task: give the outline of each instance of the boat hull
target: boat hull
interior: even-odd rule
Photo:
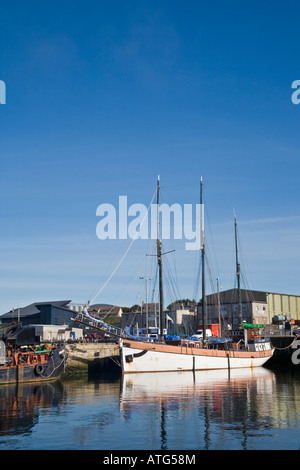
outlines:
[[[28,364],[5,366],[0,366],[0,385],[19,383],[25,383],[55,380],[59,378],[64,368],[66,361],[66,354],[63,348],[59,348],[53,351],[53,355],[47,362],[34,364]]]
[[[122,340],[120,344],[121,348],[122,373],[159,372],[209,370],[226,369],[247,368],[258,367],[263,365],[272,357],[273,349],[262,351],[250,351],[230,350],[206,349],[194,347],[180,346],[174,346],[157,343],[143,343],[136,341],[126,340]]]

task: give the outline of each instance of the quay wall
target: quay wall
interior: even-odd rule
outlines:
[[[98,342],[94,343],[80,343],[66,344],[66,350],[68,354],[66,369],[66,374],[74,374],[95,371],[93,372],[102,371],[115,371],[119,368],[118,364],[120,360],[120,350],[118,344],[111,342]]]

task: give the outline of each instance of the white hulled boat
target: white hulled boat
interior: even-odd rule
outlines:
[[[128,330],[122,331],[107,325],[101,320],[92,318],[86,310],[74,319],[80,323],[92,326],[119,338],[122,373],[163,372],[212,370],[250,368],[263,366],[271,357],[274,351],[269,338],[261,338],[257,329],[243,327],[238,338],[231,337],[223,338],[206,338],[206,307],[205,284],[205,245],[204,241],[202,193],[202,178],[201,181],[201,196],[200,203],[201,211],[201,240],[202,262],[202,297],[203,337],[200,341],[195,338],[185,339],[180,339],[177,345],[167,344],[162,335],[158,334],[158,340],[154,340],[148,337],[131,337]],[[161,244],[159,237],[159,223],[157,233],[157,257],[159,272],[159,331],[164,332],[163,317],[162,259]],[[237,258],[237,270],[238,288],[240,292],[240,266]],[[159,211],[159,178],[158,176],[157,189],[157,211]],[[241,317],[241,300],[239,295],[239,311]]]
[[[120,341],[122,373],[186,371],[228,369],[249,368],[261,366],[265,364],[273,354],[273,350],[269,341],[257,340],[250,345],[247,350],[229,349],[212,349],[208,347],[204,348],[200,344],[195,341],[182,340],[180,345],[174,346],[162,343],[146,342],[122,339]]]
[[[262,366],[269,360],[273,353],[270,340],[260,338],[258,332],[253,329],[244,329],[244,337],[235,342],[230,338],[206,338],[206,309],[205,286],[205,248],[203,222],[202,183],[201,179],[200,207],[201,211],[201,239],[202,261],[203,337],[203,341],[181,339],[178,345],[166,344],[161,336],[161,342],[152,342],[127,338],[120,338],[121,364],[123,373],[157,372],[210,370],[227,369],[250,368]],[[163,318],[162,263],[161,242],[158,235],[157,240],[157,255],[159,271],[160,328],[163,332]],[[157,187],[157,210],[159,210],[159,177]],[[237,275],[239,290],[240,268],[237,258]],[[241,304],[238,309],[241,313]]]

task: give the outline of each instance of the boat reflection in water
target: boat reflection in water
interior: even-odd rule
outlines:
[[[53,382],[27,383],[4,385],[0,387],[0,449],[33,449],[37,450],[50,449],[99,449],[103,442],[102,430],[119,418],[120,375],[110,377],[91,380],[86,376],[63,381],[59,380]],[[118,412],[115,413],[107,409],[107,404],[113,402]],[[91,437],[86,436],[91,430]]]
[[[30,432],[38,422],[41,408],[45,411],[55,406],[59,409],[62,403],[63,393],[63,386],[59,380],[54,382],[50,382],[30,384],[6,385],[0,387],[0,433],[3,440],[3,436],[13,435],[18,436]]]
[[[229,437],[232,441],[234,433],[237,440],[236,448],[247,448],[247,433],[261,432],[261,425],[265,429],[272,426],[273,393],[276,382],[274,373],[264,368],[231,370],[229,375],[227,370],[190,372],[127,374],[122,377],[122,385],[121,408],[125,419],[129,419],[137,410],[147,412],[156,410],[156,414],[160,413],[160,443],[161,449],[174,448],[196,449],[226,448],[226,442]],[[195,447],[195,442],[198,442],[199,447]]]
[[[23,449],[122,450],[168,450],[237,449],[289,449],[294,450],[299,448],[300,417],[300,375],[294,371],[275,372],[262,367],[251,369],[231,370],[229,376],[227,371],[178,372],[133,374],[76,378],[48,383],[10,385],[0,387],[0,449]]]

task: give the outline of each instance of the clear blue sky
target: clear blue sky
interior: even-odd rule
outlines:
[[[1,5],[0,28],[0,79],[6,83],[6,105],[0,105],[0,313],[34,301],[66,299],[86,302],[93,292],[103,285],[129,245],[130,240],[121,243],[117,240],[100,241],[96,236],[96,207],[103,203],[116,204],[119,195],[127,195],[129,204],[140,203],[148,205],[155,189],[157,174],[161,175],[162,201],[170,204],[199,203],[199,180],[203,176],[205,189],[207,240],[211,245],[213,277],[219,276],[223,290],[234,286],[233,208],[237,213],[249,288],[300,295],[299,276],[300,254],[299,242],[300,214],[299,180],[300,158],[300,107],[291,103],[292,82],[300,78],[299,22],[300,6],[298,1],[210,1],[192,0],[108,1],[54,2],[5,2]],[[115,275],[97,298],[97,302],[131,305],[138,301],[137,294],[143,295],[139,278],[148,272],[150,242],[136,241]],[[170,268],[176,275],[181,297],[193,297],[196,252],[186,252],[182,244],[174,242],[176,253],[169,256]],[[168,304],[168,291],[166,287],[164,303]]]

